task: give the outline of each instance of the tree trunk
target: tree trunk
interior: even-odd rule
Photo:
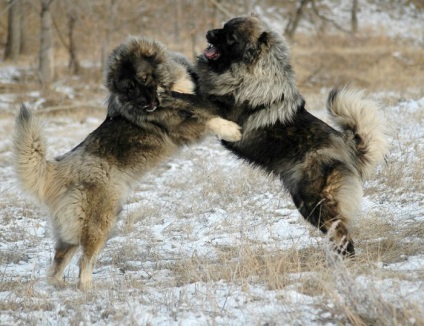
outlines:
[[[70,69],[72,74],[78,75],[79,74],[80,66],[79,61],[77,57],[77,50],[74,31],[75,31],[75,25],[77,22],[77,18],[76,14],[71,10],[73,9],[69,9],[67,13],[68,19],[68,27],[69,49],[68,47],[69,55],[69,62],[68,66]]]
[[[180,35],[181,29],[182,9],[181,7],[182,5],[180,0],[174,0],[175,13],[174,22],[174,40],[177,45],[179,51],[182,47],[181,46],[180,39],[181,39]]]
[[[21,42],[21,0],[14,0],[10,1],[9,0],[8,19],[7,41],[5,50],[4,59],[16,60],[20,54]]]
[[[295,14],[294,17],[291,17],[285,29],[285,34],[289,39],[293,38],[299,23],[302,17],[304,10],[305,6],[312,0],[300,0],[300,1]]]
[[[30,32],[28,28],[28,23],[29,4],[27,0],[20,0],[22,1],[21,6],[20,28],[20,54],[22,54],[26,55],[31,53],[30,42]]]
[[[111,35],[113,32],[115,28],[115,18],[117,10],[119,3],[119,1],[115,0],[111,0],[110,4],[109,5],[109,11],[108,24],[106,27],[106,34],[102,45],[101,54],[101,58],[102,72],[106,66],[107,61],[109,54],[109,50]]]
[[[197,48],[197,35],[196,26],[194,22],[193,25],[193,26],[190,32],[191,36],[191,44],[192,60],[195,60],[198,54],[196,50]]]
[[[55,0],[41,0],[41,33],[39,59],[39,74],[40,80],[44,87],[48,87],[51,83],[53,79],[54,73],[53,50],[52,22],[50,12],[50,5]]]
[[[353,35],[354,34],[357,32],[358,28],[357,12],[358,8],[358,0],[353,0],[351,15],[352,31]]]

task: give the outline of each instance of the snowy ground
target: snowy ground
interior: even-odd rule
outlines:
[[[200,144],[183,149],[181,153],[145,176],[130,197],[113,235],[101,253],[94,275],[95,289],[84,294],[75,288],[78,273],[75,258],[65,275],[69,287],[57,289],[46,283],[45,273],[52,260],[54,244],[45,211],[23,196],[17,186],[12,165],[11,138],[14,117],[6,116],[0,120],[0,325],[37,324],[92,324],[189,325],[238,325],[255,324],[335,325],[352,321],[347,314],[359,315],[364,321],[378,324],[385,313],[390,321],[413,325],[423,321],[424,299],[424,253],[418,249],[423,247],[424,213],[423,165],[424,151],[424,97],[420,99],[401,100],[395,106],[384,108],[384,114],[393,125],[392,148],[387,165],[380,167],[373,180],[366,184],[363,213],[355,223],[353,233],[356,240],[359,259],[358,264],[335,261],[326,251],[327,241],[301,218],[278,182],[243,164],[222,148],[213,137]],[[44,118],[51,157],[70,149],[101,123],[101,115],[80,119],[58,115]],[[0,102],[6,103],[9,97],[2,95]],[[373,97],[384,97],[383,93]]]

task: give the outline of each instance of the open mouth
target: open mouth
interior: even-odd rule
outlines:
[[[210,44],[209,44],[207,48],[204,51],[204,56],[209,60],[214,61],[220,58],[221,56],[221,51],[217,46]]]
[[[160,104],[158,97],[156,96],[156,92],[153,93],[155,94],[150,94],[154,92],[150,92],[149,94],[144,94],[144,95],[139,97],[135,102],[135,107],[144,111],[148,113],[152,112],[156,110]]]
[[[158,99],[154,99],[153,101],[152,99],[150,103],[147,103],[145,101],[141,107],[141,109],[149,113],[154,111],[158,108],[159,104],[159,100]]]
[[[158,102],[155,100],[152,101],[152,102],[144,106],[143,105],[143,109],[147,112],[152,112],[156,110],[158,106]]]

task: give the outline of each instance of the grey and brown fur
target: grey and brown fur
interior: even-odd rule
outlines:
[[[161,103],[156,100],[157,84],[172,91],[175,85],[189,85],[193,82],[178,63],[166,61],[172,60],[160,46],[152,49],[148,46],[140,48],[133,43],[141,39],[131,39],[120,46],[111,54],[106,75],[106,84],[110,92],[108,107],[108,115],[104,122],[81,143],[70,151],[52,160],[47,159],[46,141],[39,118],[23,105],[16,119],[14,142],[15,163],[17,175],[24,190],[33,196],[48,208],[51,218],[56,243],[54,259],[49,276],[54,284],[63,282],[63,272],[78,248],[82,247],[82,255],[79,264],[79,288],[84,289],[90,288],[92,281],[92,274],[97,255],[103,246],[122,206],[128,194],[143,174],[153,168],[176,152],[182,145],[199,141],[212,130],[221,137],[231,141],[240,139],[239,127],[235,124],[212,115],[209,111],[192,104],[188,109],[184,98],[170,101],[166,99],[171,95],[164,91]],[[150,72],[146,75],[137,64],[145,59],[152,60],[144,69]],[[161,74],[153,74],[155,68],[162,64],[171,68]],[[143,80],[149,80],[149,85],[139,81],[139,74],[144,74]]]
[[[225,146],[239,157],[256,166],[279,177],[293,199],[296,206],[304,218],[325,233],[329,233],[338,252],[348,255],[354,255],[354,245],[349,229],[349,221],[359,213],[362,194],[362,182],[371,175],[376,165],[383,160],[387,149],[384,121],[378,116],[378,105],[365,97],[365,92],[346,88],[338,88],[331,90],[326,107],[339,131],[309,113],[305,108],[305,102],[296,85],[295,76],[291,66],[288,45],[283,37],[270,29],[257,16],[232,18],[222,28],[208,31],[206,36],[209,46],[198,58],[196,69],[198,73],[200,93],[221,107],[222,116],[242,126],[243,134],[241,141],[231,143],[223,141]]]

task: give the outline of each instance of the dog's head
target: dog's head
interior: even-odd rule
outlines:
[[[145,37],[139,37],[131,36],[124,42],[114,49],[109,57],[105,73],[105,83],[112,96],[121,105],[130,110],[141,112],[151,112],[155,110],[159,104],[158,97],[158,87],[162,87],[169,82],[167,79],[169,74],[168,69],[168,59],[165,46],[159,42]]]
[[[135,60],[132,62],[127,62],[121,63],[120,68],[116,73],[112,81],[111,89],[111,93],[115,95],[120,104],[129,109],[147,112],[153,112],[158,106],[157,86],[150,73],[151,65],[145,60]]]
[[[294,73],[290,64],[290,54],[287,42],[283,36],[272,29],[263,21],[255,16],[245,16],[231,19],[220,29],[207,31],[206,38],[209,45],[197,59],[197,69],[199,77],[199,89],[202,94],[210,97],[222,104],[231,114],[255,114],[255,121],[249,124],[255,126],[273,124],[277,119],[281,121],[289,120],[297,109],[304,102],[297,89]]]
[[[217,71],[221,71],[229,68],[232,63],[244,63],[248,65],[254,64],[259,58],[262,51],[264,51],[268,43],[268,33],[258,18],[253,16],[249,17],[238,17],[230,20],[220,29],[209,30],[206,35],[208,46],[203,53],[203,57],[208,63],[211,68]]]
[[[159,85],[160,76],[157,76],[157,67],[162,65],[166,57],[164,48],[160,43],[146,38],[138,37],[130,37],[124,42],[112,51],[109,57],[105,73],[105,84],[115,101],[127,110],[131,110],[141,112],[151,112],[155,110],[159,104],[158,99],[157,92]]]

